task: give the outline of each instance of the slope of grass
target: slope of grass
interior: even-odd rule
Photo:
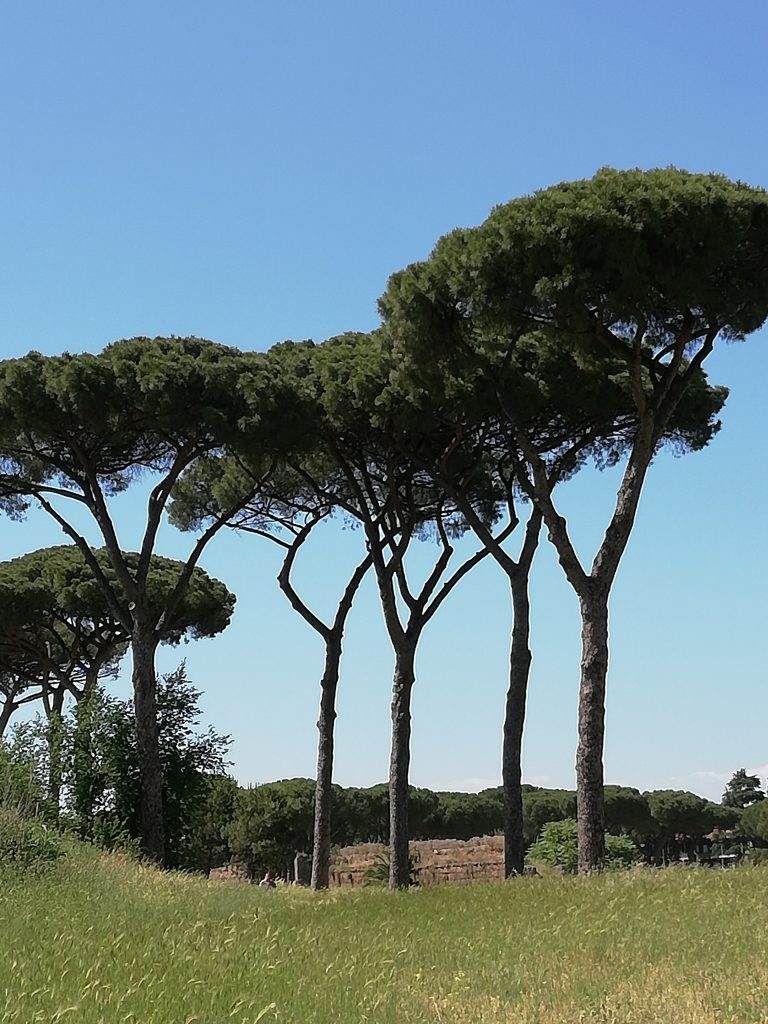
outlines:
[[[541,1024],[757,1024],[768,1021],[768,915],[765,911],[768,870],[642,872],[583,880],[556,877],[391,894],[373,890],[316,896],[296,889],[267,891],[160,872],[117,858],[80,850],[38,875],[0,878],[0,1022],[31,1024],[70,1021],[74,1024],[253,1024],[257,1021],[308,1024],[434,1022]]]

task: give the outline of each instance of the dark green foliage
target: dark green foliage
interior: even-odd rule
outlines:
[[[63,854],[61,838],[55,830],[49,829],[39,817],[26,815],[11,805],[0,805],[0,866],[10,867],[14,870],[24,870],[40,866],[60,858]]]
[[[0,634],[0,687],[9,717],[20,704],[42,699],[48,718],[65,691],[79,701],[96,686],[98,679],[114,674],[130,640],[130,632],[114,614],[105,594],[77,545],[64,545],[42,549],[0,564],[0,607],[4,608]],[[173,645],[184,639],[212,636],[227,627],[236,599],[225,586],[197,567],[193,571],[185,595],[162,628],[162,642]],[[183,567],[182,563],[155,555],[151,561],[146,584],[152,615],[159,617]],[[126,600],[122,585],[103,547],[92,552],[102,573],[121,603]],[[126,552],[123,556],[130,570],[136,572],[140,555]]]
[[[0,739],[0,805],[13,807],[28,815],[47,814],[49,810],[46,797],[48,774],[48,748],[45,724],[39,721],[29,721],[16,726],[8,737]]]
[[[227,838],[234,858],[247,864],[253,878],[268,869],[282,876],[288,871],[297,852],[310,852],[312,845],[314,782],[307,779],[291,779],[240,790],[235,800],[233,817],[227,829]]]
[[[707,802],[713,818],[713,827],[717,829],[727,830],[738,828],[742,815],[742,810],[739,808],[726,806],[709,801]]]
[[[544,826],[548,823],[573,818],[576,812],[576,792],[564,790],[555,790],[535,789],[523,792],[524,835],[527,846],[538,839]]]
[[[74,545],[62,545],[35,551],[0,565],[0,594],[7,617],[3,622],[21,626],[30,622],[48,623],[55,619],[68,621],[83,620],[92,631],[110,628],[115,647],[129,639],[127,631],[114,617],[104,594],[80,550]],[[162,642],[174,644],[186,638],[194,639],[216,635],[228,625],[236,599],[221,582],[210,577],[201,568],[194,568],[186,594],[171,618],[162,625]],[[184,563],[156,555],[151,560],[147,580],[147,591],[150,613],[155,618],[160,616]],[[99,567],[122,604],[126,599],[122,584],[111,564],[105,548],[92,551]],[[138,553],[123,552],[125,563],[132,572],[136,572],[139,560]],[[81,656],[88,665],[88,644],[77,636],[84,649]]]
[[[492,835],[501,831],[503,824],[503,800],[500,788],[492,788],[479,793],[445,792],[437,792],[438,804],[431,833],[423,838],[449,838],[468,840],[476,837]]]
[[[586,312],[596,312],[603,323],[625,325],[642,321],[648,326],[648,343],[655,351],[668,344],[683,310],[691,311],[693,333],[717,323],[732,337],[742,337],[760,327],[766,316],[764,268],[768,262],[768,196],[762,191],[717,175],[693,174],[672,168],[649,171],[618,171],[606,168],[589,180],[564,183],[497,207],[480,228],[456,231],[441,240],[422,274],[422,290],[407,290],[415,313],[441,306],[425,306],[418,296],[423,293],[437,299],[460,295],[470,303],[473,318],[489,341],[530,316],[551,321],[570,332],[587,330]],[[390,291],[381,302],[385,316],[390,310]],[[398,274],[389,289],[407,285]]]
[[[37,353],[0,363],[0,502],[16,516],[33,503],[50,515],[80,550],[99,585],[113,617],[130,633],[133,656],[132,678],[141,770],[142,806],[142,845],[146,854],[162,864],[165,858],[161,771],[157,734],[155,654],[158,643],[175,629],[175,618],[205,544],[216,534],[225,517],[212,524],[196,542],[186,562],[176,574],[159,609],[147,580],[159,528],[173,483],[197,460],[238,437],[246,419],[253,431],[272,400],[267,395],[251,393],[247,408],[238,386],[244,373],[267,380],[258,370],[264,359],[197,338],[137,338],[112,344],[98,355],[44,357]],[[140,554],[134,565],[121,553],[110,511],[110,498],[143,476],[151,486],[145,519],[138,525]],[[77,526],[73,510],[88,511],[100,533],[121,590],[116,590]],[[279,436],[271,420],[266,433]]]
[[[599,869],[604,857],[603,744],[608,653],[608,597],[632,530],[644,481],[656,450],[666,442],[678,450],[698,450],[707,444],[719,427],[716,417],[727,395],[724,389],[708,387],[702,367],[718,338],[741,338],[761,325],[768,314],[768,195],[716,175],[694,175],[671,168],[648,172],[603,170],[590,180],[562,184],[497,208],[480,228],[456,231],[439,242],[429,260],[394,275],[380,304],[398,371],[417,393],[442,395],[439,378],[469,379],[471,392],[490,388],[520,485],[541,514],[568,580],[579,597],[583,622],[578,745],[576,758],[581,872]],[[600,466],[614,461],[626,451],[629,455],[609,524],[590,568],[582,564],[552,497],[553,485],[590,455]]]
[[[427,409],[440,400],[448,408],[486,410],[498,404],[543,455],[591,430],[595,438],[589,450],[600,463],[615,460],[631,439],[642,392],[649,401],[664,371],[663,354],[683,327],[692,342],[713,329],[728,337],[740,337],[758,327],[768,312],[768,299],[762,271],[768,251],[768,198],[764,192],[717,177],[673,170],[619,172],[606,169],[590,180],[562,184],[497,208],[481,227],[453,232],[439,242],[429,260],[394,274],[380,303],[398,382]],[[676,393],[671,422],[659,422],[668,443],[693,451],[704,446],[719,426],[715,418],[727,395],[724,388],[710,388],[697,370]],[[629,373],[636,330],[642,337],[642,365]]]
[[[699,857],[701,841],[715,830],[730,830],[738,823],[739,812],[707,800],[690,792],[664,790],[645,794],[653,821],[652,833],[648,836],[645,848],[647,859],[658,863],[677,859],[683,853],[692,858]]]
[[[207,871],[210,859],[226,859],[229,851],[220,833],[231,811],[233,781],[223,775],[224,759],[229,741],[209,728],[202,733],[198,729],[200,694],[186,677],[184,665],[158,680],[158,717],[160,752],[163,771],[163,794],[166,818],[169,866]],[[124,829],[130,838],[140,836],[140,782],[132,706],[97,693],[76,711],[72,782],[73,802],[83,836],[96,839],[104,830],[106,820]]]
[[[10,493],[14,482],[26,495],[35,493],[33,483],[78,481],[80,468],[85,461],[94,467],[108,494],[124,490],[140,470],[166,471],[178,451],[190,445],[209,446],[214,438],[226,439],[237,430],[238,411],[235,407],[240,373],[258,358],[245,357],[236,350],[197,338],[136,338],[111,344],[102,353],[45,357],[37,353],[0,363],[0,406],[3,416],[2,446],[7,458],[5,483]]]
[[[654,831],[654,825],[647,799],[636,788],[610,785],[604,788],[605,806],[605,819],[606,831],[615,834],[626,834],[641,843]]]
[[[646,798],[658,833],[665,837],[672,837],[677,834],[683,834],[689,836],[701,836],[710,832],[715,826],[715,806],[703,798],[687,791],[677,791],[663,790],[646,793]]]
[[[746,774],[746,769],[742,768],[735,772],[727,785],[721,801],[724,806],[735,808],[745,808],[764,799],[766,794],[762,790],[759,777]]]
[[[768,843],[768,801],[759,801],[752,804],[743,811],[739,825],[739,832],[746,837],[757,840],[762,843]]]
[[[333,786],[333,840],[336,845],[344,846],[367,842],[376,842],[387,843],[389,839],[389,796],[387,783],[367,788]]]

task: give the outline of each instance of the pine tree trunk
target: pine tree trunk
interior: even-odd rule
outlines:
[[[315,794],[314,825],[311,888],[317,890],[327,888],[329,884],[331,838],[332,781],[334,746],[335,702],[339,678],[342,649],[340,637],[331,637],[326,642],[325,665],[321,685],[320,711],[317,725],[319,736]]]
[[[400,644],[396,654],[396,659],[391,707],[392,731],[389,784],[390,860],[389,885],[391,889],[407,888],[410,882],[409,837],[408,810],[411,720],[410,705],[412,689],[415,681],[415,645],[408,642]]]
[[[98,690],[86,687],[76,707],[73,743],[73,780],[72,793],[73,809],[79,820],[79,833],[82,838],[91,837],[93,825],[93,811],[96,788],[93,742],[93,728],[94,706]]]
[[[157,645],[153,630],[148,627],[137,626],[134,630],[132,641],[134,707],[141,783],[141,845],[144,855],[159,864],[164,864],[165,849],[162,792],[162,772],[159,749],[156,690],[155,654]]]
[[[608,594],[593,594],[584,595],[580,601],[582,620],[582,653],[578,719],[578,743],[576,760],[578,833],[579,841],[579,874],[589,874],[600,870],[604,863],[604,784],[603,761],[606,680],[608,665]]]
[[[522,741],[526,708],[527,689],[532,657],[529,645],[530,633],[530,607],[527,576],[510,579],[514,619],[511,644],[509,686],[507,690],[503,730],[502,781],[505,814],[504,819],[504,869],[505,877],[523,873],[525,852],[523,829],[522,782]]]
[[[58,820],[60,811],[61,799],[63,732],[64,728],[63,717],[64,690],[58,686],[54,692],[48,724],[48,753],[49,757],[48,774],[48,797],[55,816]]]

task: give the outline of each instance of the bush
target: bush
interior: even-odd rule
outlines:
[[[764,865],[768,864],[768,849],[762,848],[753,848],[746,853],[743,859],[743,863],[754,865]]]
[[[577,822],[569,818],[558,821],[552,821],[544,824],[541,831],[541,838],[528,850],[528,858],[531,863],[536,863],[560,869],[567,873],[575,873],[578,863]]]
[[[636,845],[627,835],[614,835],[606,833],[605,839],[606,847],[606,867],[610,870],[627,870],[639,861],[639,852]]]
[[[126,826],[113,818],[107,817],[94,817],[90,823],[90,832],[88,839],[93,845],[105,850],[119,852],[134,858],[138,858],[140,854],[140,842],[138,838],[132,837]]]
[[[528,860],[532,863],[536,863],[560,869],[566,873],[575,873],[578,865],[578,831],[577,822],[571,818],[547,823],[543,826],[540,840],[532,846],[528,852]],[[629,837],[606,834],[605,838],[606,850],[606,868],[610,870],[624,870],[636,863],[639,858],[638,849]]]
[[[50,832],[39,819],[26,817],[17,810],[9,807],[0,807],[0,863],[23,869],[41,865],[58,859],[63,853],[60,838],[55,832]]]

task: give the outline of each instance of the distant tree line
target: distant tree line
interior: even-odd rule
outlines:
[[[285,875],[296,853],[313,850],[316,788],[313,779],[297,778],[244,788],[225,772],[229,738],[200,725],[199,692],[188,678],[183,665],[158,680],[158,721],[167,826],[168,864],[173,867],[204,872],[234,860],[246,864],[253,875],[268,869]],[[51,723],[44,716],[15,726],[0,743],[0,781],[6,801],[35,806],[44,816],[82,837],[109,846],[137,848],[141,837],[141,802],[138,746],[131,706],[96,689],[64,714],[58,724],[56,788],[51,787]],[[693,851],[704,838],[722,833],[721,843],[768,843],[768,804],[758,778],[740,768],[728,783],[720,804],[686,791],[662,790],[642,793],[631,786],[604,787],[606,835],[626,838],[647,863],[667,863]],[[475,794],[409,787],[411,838],[415,840],[468,839],[504,833],[504,787],[491,787]],[[389,786],[384,783],[365,788],[333,786],[333,847],[389,842]],[[569,822],[575,827],[577,792],[522,785],[524,849],[537,845],[551,823]]]
[[[0,509],[18,519],[35,507],[60,526],[70,545],[5,563],[0,628],[0,727],[25,703],[41,699],[48,722],[48,797],[58,804],[63,780],[65,702],[87,706],[126,648],[131,650],[137,819],[142,851],[159,863],[177,863],[175,828],[160,734],[162,711],[155,661],[158,646],[188,636],[217,634],[229,621],[235,598],[198,568],[206,547],[226,527],[278,544],[284,553],[278,583],[289,603],[323,641],[313,813],[312,885],[327,886],[331,846],[343,820],[341,797],[333,786],[334,728],[344,633],[351,606],[366,573],[374,578],[393,657],[390,758],[386,808],[391,887],[408,885],[408,840],[422,829],[422,809],[409,784],[411,712],[418,646],[436,613],[475,565],[490,557],[508,580],[514,616],[501,729],[502,824],[506,875],[522,871],[527,839],[521,762],[528,679],[531,667],[529,578],[543,525],[578,600],[582,622],[576,788],[579,870],[586,874],[603,866],[607,817],[603,772],[609,598],[651,463],[660,450],[698,451],[715,436],[727,391],[708,382],[704,365],[718,339],[740,340],[761,326],[768,314],[768,195],[738,181],[669,169],[645,172],[602,170],[592,180],[566,183],[498,207],[482,226],[443,237],[429,258],[392,276],[380,301],[381,326],[368,334],[348,333],[321,343],[287,341],[264,352],[243,352],[197,338],[136,338],[114,343],[95,355],[28,356],[0,362]],[[357,563],[336,580],[338,604],[330,617],[322,618],[297,588],[295,568],[315,527],[332,516],[360,527]],[[579,558],[557,499],[559,485],[587,466],[620,465],[624,469],[602,542],[589,565]],[[147,488],[134,551],[120,545],[113,499],[143,480]],[[191,535],[186,559],[171,562],[157,552],[163,517]],[[414,545],[428,543],[432,558],[426,574],[412,574]],[[469,554],[455,543],[464,535],[475,543]]]

